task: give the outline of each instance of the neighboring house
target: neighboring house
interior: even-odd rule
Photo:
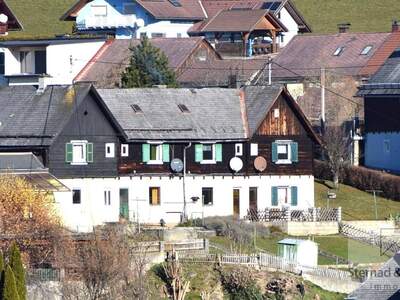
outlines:
[[[365,120],[365,130],[364,134],[365,140],[365,166],[396,173],[400,173],[400,123],[399,119],[400,111],[400,48],[391,54],[384,64],[372,77],[368,82],[360,87],[357,95],[363,98],[364,102]]]
[[[249,208],[262,210],[267,207],[309,208],[314,206],[313,147],[319,140],[299,107],[282,86],[250,87],[241,90],[216,88],[210,89],[95,89],[86,85],[74,86],[48,86],[42,93],[29,86],[19,87],[5,87],[0,89],[0,105],[6,108],[0,112],[0,153],[33,152],[43,164],[71,192],[55,192],[55,199],[65,224],[73,230],[90,231],[93,226],[107,222],[118,222],[120,218],[147,223],[159,223],[161,218],[168,223],[178,223],[184,213],[190,218],[231,215],[243,218]]]
[[[195,22],[205,19],[205,14],[200,2],[196,0],[171,1],[167,0],[107,0],[80,0],[60,18],[63,20],[76,20],[76,28],[79,33],[111,34],[119,38],[139,38],[144,35],[151,37],[187,37],[187,31]]]
[[[44,87],[49,84],[72,84],[76,75],[84,68],[91,58],[95,55],[105,42],[105,38],[79,38],[62,37],[58,38],[41,40],[13,40],[0,42],[0,55],[4,60],[4,64],[0,74],[3,80],[4,84],[13,85],[32,85]]]
[[[18,31],[23,29],[21,22],[19,21],[10,8],[7,3],[6,0],[0,0],[0,36],[7,35],[9,31]]]
[[[223,59],[206,40],[200,37],[194,37],[192,38],[155,38],[151,39],[152,45],[158,48],[167,56],[170,68],[176,72],[177,80],[181,87],[232,87],[236,88],[237,85],[242,85],[258,74],[264,68],[265,62],[257,59]],[[121,39],[109,40],[78,75],[75,79],[76,82],[84,81],[94,83],[96,87],[105,88],[116,88],[121,86],[121,76],[124,71],[130,62],[131,54],[130,48],[139,44],[141,40],[135,39],[131,40]]]

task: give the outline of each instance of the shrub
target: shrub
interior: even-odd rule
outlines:
[[[25,300],[27,291],[26,290],[25,271],[22,263],[20,251],[18,247],[15,243],[13,243],[10,249],[9,258],[9,265],[13,272],[19,297],[20,300]]]
[[[245,268],[234,268],[236,269],[225,271],[220,271],[221,278],[221,282],[224,288],[229,295],[231,300],[262,300],[263,296],[261,291],[257,284],[253,274],[249,269]]]
[[[16,282],[13,272],[9,265],[7,265],[5,272],[5,276],[3,294],[2,300],[19,300],[20,298],[18,294]]]
[[[381,171],[373,170],[364,167],[348,166],[342,171],[341,177],[341,182],[364,191],[367,190],[373,189],[382,191],[381,197],[382,196],[389,199],[400,201],[400,176],[385,173]],[[322,161],[316,160],[314,162],[314,173],[316,178],[327,180],[331,180],[331,173],[326,163]]]

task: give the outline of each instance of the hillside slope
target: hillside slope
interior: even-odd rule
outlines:
[[[386,32],[391,30],[391,24],[392,20],[400,19],[400,6],[399,0],[293,0],[297,7],[304,16],[306,20],[311,26],[314,33],[328,33],[337,32],[337,23],[352,23],[351,31],[356,32]]]

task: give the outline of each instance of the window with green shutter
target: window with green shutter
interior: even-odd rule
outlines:
[[[93,163],[93,143],[87,143],[86,146],[86,161],[89,163]]]
[[[273,206],[277,206],[278,204],[278,188],[276,187],[271,187],[271,205]]]
[[[272,145],[272,152],[271,150],[272,156],[272,162],[277,162],[278,160],[278,151],[277,153],[278,144],[275,142],[273,142]]]
[[[65,150],[65,162],[67,163],[71,163],[73,160],[73,144],[71,143],[66,143]]]
[[[215,146],[215,160],[218,162],[222,162],[222,144],[217,144],[213,145]]]
[[[195,161],[197,162],[201,162],[203,159],[203,145],[201,144],[196,144],[195,147]]]
[[[148,144],[142,144],[142,161],[144,162],[148,162],[150,159],[150,145]]]
[[[293,206],[297,206],[298,202],[298,187],[296,186],[292,186],[291,189],[291,205]]]
[[[291,151],[291,161],[294,162],[298,162],[298,143],[296,142],[291,142],[291,147],[290,145]]]
[[[162,161],[165,162],[169,162],[170,160],[170,148],[169,144],[163,144],[162,147]]]

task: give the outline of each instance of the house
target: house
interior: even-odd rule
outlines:
[[[194,0],[175,1],[163,0],[137,0],[133,1],[125,0],[80,0],[61,17],[62,20],[75,20],[78,33],[112,34],[118,38],[139,38],[144,35],[151,37],[187,37],[187,30],[196,22],[204,19],[205,15],[202,7],[200,1]]]
[[[201,37],[193,37],[191,38],[155,38],[151,39],[151,44],[159,49],[167,56],[170,68],[175,71],[178,83],[182,87],[237,87],[237,85],[242,85],[249,81],[261,71],[266,63],[262,60],[254,59],[223,59],[207,41]],[[130,48],[139,45],[140,40],[136,39],[129,40],[123,39],[116,39],[108,41],[75,78],[75,82],[92,82],[97,88],[116,88],[121,86],[121,75],[129,64],[131,55]]]
[[[247,215],[248,209],[261,210],[267,207],[300,209],[314,207],[313,147],[319,140],[299,107],[283,86],[277,85],[239,89],[206,88],[202,89],[96,89],[91,86],[79,84],[74,86],[48,86],[42,91],[29,86],[12,86],[0,88],[0,105],[6,108],[0,112],[0,152],[6,153],[29,152],[34,154],[42,163],[70,192],[54,192],[65,225],[74,230],[89,231],[96,225],[111,222],[118,222],[120,218],[145,223],[159,223],[161,219],[171,224],[179,222],[183,216],[190,218],[231,215],[242,218]]]
[[[282,257],[288,261],[297,263],[298,265],[302,266],[317,267],[318,263],[318,244],[310,240],[294,239],[290,238],[286,238],[279,241],[278,244],[278,256]]]
[[[365,166],[376,169],[384,170],[389,172],[400,173],[400,163],[399,159],[400,151],[400,124],[399,120],[400,106],[400,75],[399,71],[400,63],[400,48],[393,52],[383,65],[372,77],[369,81],[361,86],[357,94],[364,101],[365,121],[365,129],[364,133],[365,147]]]
[[[10,40],[0,42],[0,57],[4,62],[0,75],[4,84],[13,85],[27,85],[44,86],[48,84],[72,84],[76,75],[84,68],[89,61],[99,50],[105,42],[105,38],[98,37],[94,38],[82,38],[59,37],[51,39],[19,40]]]
[[[19,31],[23,29],[21,22],[19,21],[8,5],[6,1],[7,0],[0,0],[0,36],[8,35],[9,30],[10,31]]]

